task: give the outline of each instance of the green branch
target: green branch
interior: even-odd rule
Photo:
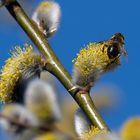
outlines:
[[[85,113],[92,123],[94,125],[98,127],[99,129],[109,131],[108,127],[106,125],[101,117],[97,111],[95,106],[89,94],[85,92],[86,93],[80,93],[76,87],[75,87],[71,81],[71,77],[60,62],[52,50],[45,37],[37,28],[28,17],[24,11],[21,7],[16,0],[11,0],[11,2],[6,5],[7,10],[8,10],[22,28],[34,43],[42,54],[45,56],[48,63],[47,64],[47,70],[57,77],[59,80],[79,105]]]

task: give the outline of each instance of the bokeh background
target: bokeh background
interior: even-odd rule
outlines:
[[[140,68],[140,15],[140,1],[138,0],[133,1],[123,0],[119,0],[115,1],[109,0],[104,1],[102,0],[57,0],[61,5],[62,13],[61,24],[59,30],[54,37],[49,40],[50,45],[51,44],[52,48],[62,63],[69,72],[72,73],[72,66],[73,68],[72,60],[76,55],[80,49],[90,42],[101,41],[110,38],[114,33],[119,32],[123,33],[125,37],[125,47],[128,52],[128,58],[123,58],[121,66],[116,70],[103,76],[96,84],[91,93],[94,97],[94,93],[103,92],[103,91],[107,92],[108,91],[115,96],[110,99],[114,101],[117,98],[116,108],[108,111],[101,111],[102,116],[111,129],[118,130],[127,119],[131,117],[140,115],[140,109],[139,111],[140,101],[139,87],[140,75],[139,76]],[[21,47],[24,43],[33,44],[28,37],[15,21],[9,14],[4,7],[0,9],[0,67],[4,66],[4,61],[10,57],[9,53],[12,48],[17,45],[21,45]],[[38,3],[42,0],[19,0],[28,14],[30,16],[31,16]],[[65,98],[71,98],[61,84],[57,84],[60,93],[59,94]],[[4,137],[4,133],[0,129],[0,138],[2,134]]]

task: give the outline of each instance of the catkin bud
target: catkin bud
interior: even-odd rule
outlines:
[[[58,29],[60,21],[61,13],[60,7],[59,4],[53,1],[43,1],[45,2],[41,2],[38,6],[34,12],[32,17],[33,21],[37,24],[40,30],[44,33],[46,37],[49,37],[53,35]]]

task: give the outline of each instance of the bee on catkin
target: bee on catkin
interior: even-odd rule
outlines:
[[[77,58],[76,58],[72,61],[74,62],[73,79],[74,84],[75,84],[82,88],[86,90],[89,90],[96,80],[103,74],[109,71],[115,69],[119,64],[120,66],[120,56],[123,55],[127,55],[125,50],[123,46],[124,46],[124,38],[122,34],[120,33],[116,33],[110,39],[96,43],[91,43],[85,48],[81,49],[79,54],[77,54]]]
[[[11,57],[7,60],[6,61],[1,71],[0,78],[0,101],[2,101],[4,103],[8,103],[16,101],[17,102],[23,102],[23,94],[29,82],[34,79],[39,78],[40,74],[43,70],[44,65],[42,62],[42,56],[39,54],[34,52],[32,46],[25,46],[23,49],[19,47],[17,47],[11,51]]]
[[[43,33],[47,38],[53,35],[58,29],[60,21],[61,13],[60,7],[59,4],[53,1],[44,1],[40,3],[34,12],[32,17],[33,21],[37,24],[38,27]]]

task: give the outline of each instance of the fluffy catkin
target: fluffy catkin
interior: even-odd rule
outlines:
[[[47,82],[39,79],[36,79],[29,83],[25,92],[25,105],[30,111],[34,113],[36,117],[40,120],[40,123],[44,125],[50,123],[48,124],[52,123],[51,124],[61,119],[61,112],[60,110],[58,101],[56,95],[57,97],[57,94],[53,86]]]
[[[126,122],[125,123],[121,131],[121,136],[122,140],[140,140],[140,117],[135,117],[130,119]]]
[[[58,3],[54,1],[44,1],[40,3],[34,12],[32,18],[34,22],[38,25],[39,29],[43,32],[46,37],[49,37],[53,35],[58,29],[60,21],[61,13],[60,7]]]
[[[75,130],[80,140],[90,140],[90,138],[92,138],[98,134],[100,133],[100,132],[99,128],[96,127],[91,124],[89,120],[85,115],[83,111],[80,109],[78,109],[75,114],[74,122],[75,128]]]
[[[123,51],[125,51],[123,47],[124,42],[124,38],[122,34],[118,33],[111,38],[105,41],[104,41],[97,43],[89,43],[85,48],[81,49],[79,54],[77,54],[77,59],[76,57],[73,61],[74,63],[73,80],[74,84],[75,84],[81,87],[84,87],[90,84],[93,84],[95,81],[97,79],[104,73],[108,71],[116,68],[120,63],[120,56],[126,52]]]
[[[30,74],[30,76],[34,72],[40,67],[41,57],[40,55],[33,52],[33,50],[32,46],[27,46],[22,49],[20,47],[16,47],[12,52],[11,50],[11,58],[10,58],[7,60],[6,60],[5,64],[2,69],[1,71],[0,78],[0,101],[5,102],[3,103],[8,103],[14,101],[15,94],[14,90],[20,80],[21,82],[23,78],[24,79],[29,76],[29,72]]]

